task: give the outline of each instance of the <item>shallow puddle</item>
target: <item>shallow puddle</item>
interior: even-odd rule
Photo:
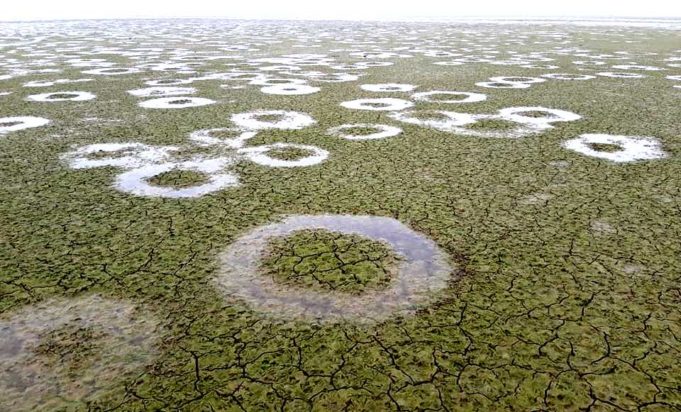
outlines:
[[[398,221],[387,217],[340,215],[301,215],[287,217],[281,222],[254,229],[231,244],[220,256],[221,268],[215,280],[219,288],[229,296],[243,300],[255,310],[278,316],[324,320],[322,321],[345,319],[356,321],[374,321],[382,319],[398,312],[409,312],[436,299],[438,292],[446,287],[453,271],[446,255],[433,241],[414,231]],[[261,275],[260,270],[261,257],[271,239],[288,235],[304,229],[322,229],[347,234],[361,235],[370,239],[384,241],[402,258],[395,276],[387,289],[355,296],[319,292],[298,288],[279,285],[270,278]]]

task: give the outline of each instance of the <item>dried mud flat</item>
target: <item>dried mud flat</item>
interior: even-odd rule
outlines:
[[[177,20],[0,24],[0,392],[0,410],[594,410],[669,411],[681,409],[681,107],[681,27],[670,21],[654,25],[599,25],[560,23],[317,23]]]

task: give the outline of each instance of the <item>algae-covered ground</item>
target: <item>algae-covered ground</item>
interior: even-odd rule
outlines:
[[[681,31],[669,22],[659,27],[541,23],[531,24],[266,22],[177,20],[5,23],[0,30],[0,411],[45,410],[247,410],[635,411],[681,411]],[[248,299],[220,282],[231,263],[228,248],[238,242],[240,259],[259,267],[258,275],[286,297],[272,300],[256,281]],[[297,216],[364,216],[340,229],[301,228],[257,244],[258,229]],[[312,314],[296,315],[286,306],[311,295],[348,305],[347,316],[327,318],[320,303]],[[366,215],[386,218],[365,232]],[[362,315],[363,295],[380,296]]]

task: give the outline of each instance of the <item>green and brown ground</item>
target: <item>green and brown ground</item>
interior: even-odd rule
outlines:
[[[326,292],[333,291],[341,293],[360,294],[367,291],[385,288],[395,276],[400,257],[386,244],[358,235],[350,235],[322,230],[303,230],[288,236],[275,238],[270,244],[262,262],[263,275],[270,276],[278,283],[285,285],[315,289]]]
[[[176,188],[184,188],[204,184],[208,182],[208,178],[202,173],[189,170],[170,170],[172,171],[165,172],[155,176],[147,180],[150,184],[157,186],[166,186]]]
[[[473,85],[494,76],[536,76],[552,70],[474,63],[457,66],[432,65],[439,60],[415,53],[413,58],[392,59],[394,66],[370,68],[358,82],[314,84],[323,91],[305,96],[264,95],[257,86],[225,90],[221,79],[196,83],[197,95],[219,103],[193,109],[145,110],[125,91],[143,87],[144,80],[192,76],[150,71],[121,76],[94,76],[94,82],[31,89],[22,87],[25,81],[87,77],[60,57],[55,61],[61,73],[31,74],[0,81],[0,90],[14,93],[0,97],[0,116],[39,116],[53,120],[48,126],[0,135],[0,322],[35,302],[97,293],[138,303],[162,322],[157,357],[136,370],[103,383],[107,393],[65,404],[50,402],[53,410],[386,410],[437,410],[450,411],[531,410],[668,411],[681,409],[681,137],[679,93],[664,76],[681,73],[672,66],[641,79],[550,80],[527,89],[483,89]],[[316,213],[391,216],[432,239],[451,257],[461,275],[449,285],[445,298],[411,316],[394,317],[378,324],[332,323],[274,319],[223,297],[211,282],[219,264],[217,257],[239,235],[287,215]],[[611,69],[573,65],[581,56],[629,52],[627,61],[664,67],[666,58],[679,57],[679,31],[612,27],[468,25],[408,24],[341,24],[293,23],[276,25],[214,21],[196,27],[196,23],[101,23],[112,32],[89,22],[78,28],[42,23],[42,50],[55,51],[52,42],[79,40],[85,58],[103,58],[126,65],[138,64],[127,56],[105,54],[108,46],[131,50],[142,47],[185,48],[197,55],[225,54],[224,48],[238,43],[258,50],[243,53],[254,59],[303,52],[329,54],[341,62],[356,62],[340,49],[385,50],[439,47],[482,57],[489,46],[508,59],[507,51],[546,53],[561,72],[590,74]],[[318,123],[300,131],[267,131],[249,140],[249,145],[285,142],[318,146],[332,153],[326,163],[306,168],[269,168],[243,161],[236,165],[241,185],[191,200],[137,197],[114,190],[115,168],[72,170],[59,160],[61,154],[84,144],[133,141],[156,145],[181,145],[192,131],[229,126],[231,114],[264,109],[293,110],[310,114]],[[543,106],[579,113],[583,118],[519,140],[466,137],[393,121],[386,112],[344,110],[342,101],[382,95],[361,91],[359,83],[395,83],[419,84],[417,91],[451,90],[487,93],[487,101],[468,105],[419,104],[419,109],[491,113],[510,106]],[[585,132],[657,137],[670,155],[665,160],[616,164],[564,150],[560,144]],[[402,127],[402,135],[378,141],[348,141],[325,133],[332,126],[381,122]],[[304,233],[272,247],[294,260],[302,256],[297,246],[328,250],[351,243],[350,255],[364,249],[353,240]],[[27,102],[27,95],[72,90],[94,92],[98,99],[86,102]],[[292,262],[275,263],[276,275],[302,288],[322,285],[285,274]],[[371,265],[359,284],[377,287],[390,280]],[[25,50],[6,45],[0,53],[25,63],[38,59]],[[357,293],[338,272],[320,284]],[[199,72],[224,71],[227,60],[213,60],[198,68]],[[379,244],[365,244],[381,260],[394,260]],[[185,175],[170,177],[171,184],[186,185]],[[70,338],[87,337],[87,331],[68,331]],[[408,99],[409,93],[391,93],[384,96]],[[0,26],[6,36],[18,28]],[[1,403],[0,410],[17,410]]]

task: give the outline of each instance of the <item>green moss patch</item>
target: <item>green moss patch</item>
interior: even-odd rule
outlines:
[[[550,113],[542,111],[524,111],[517,113],[517,114],[524,117],[537,118],[542,118],[549,117],[547,118],[555,117]]]
[[[78,95],[71,93],[56,93],[48,96],[47,99],[70,99],[78,96]]]
[[[614,144],[598,143],[591,143],[587,145],[592,149],[597,151],[606,152],[616,152],[622,150],[622,149],[623,148],[618,145]]]
[[[511,130],[518,127],[518,124],[513,122],[503,120],[487,119],[477,120],[476,122],[466,126],[467,128],[475,130],[501,130],[499,131],[507,130]]]
[[[280,148],[276,148],[269,151],[267,153],[270,157],[281,160],[294,161],[308,156],[312,153],[309,150],[301,148],[295,147],[284,147]]]
[[[364,136],[373,134],[378,132],[379,130],[375,128],[358,126],[356,127],[348,128],[344,128],[342,132],[344,134],[356,136]]]
[[[282,115],[276,114],[261,114],[254,117],[259,121],[264,122],[277,122],[281,120],[282,119]]]
[[[170,171],[161,173],[147,180],[150,184],[164,187],[183,188],[196,186],[207,183],[209,181],[207,176],[202,173],[190,170],[179,170],[175,169]]]
[[[132,153],[129,151],[125,150],[111,151],[100,150],[98,151],[87,154],[86,158],[93,160],[111,158],[118,158],[128,156]]]
[[[174,100],[167,102],[172,105],[176,105],[187,104],[192,102],[192,100],[188,99],[176,99],[178,100]]]
[[[370,290],[381,289],[388,285],[400,259],[387,244],[356,235],[350,235],[324,230],[303,230],[286,237],[277,238],[271,242],[262,264],[262,271],[284,285],[312,288],[318,290],[357,294]]]
[[[435,111],[423,110],[425,111],[415,111],[410,114],[410,116],[422,121],[450,121],[451,118],[442,113]]]
[[[232,139],[237,137],[243,132],[236,129],[224,129],[222,130],[213,130],[208,133],[209,136],[218,139]]]

